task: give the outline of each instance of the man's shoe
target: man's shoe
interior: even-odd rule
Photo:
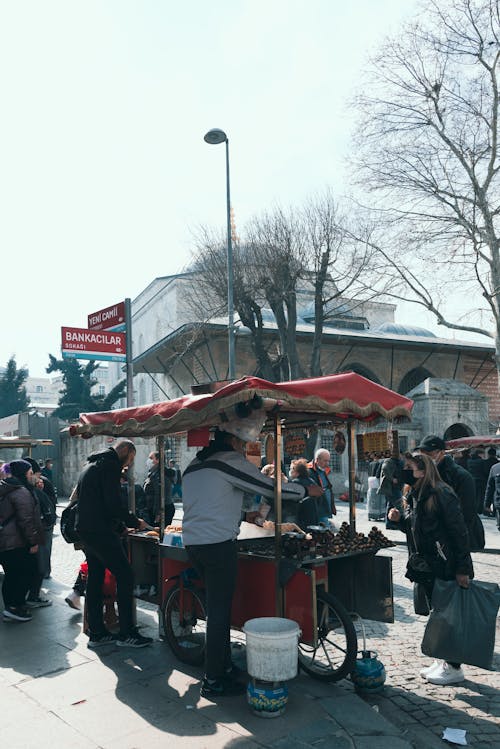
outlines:
[[[77,610],[81,610],[82,606],[81,605],[81,597],[74,590],[64,599],[70,608]]]
[[[26,622],[32,620],[32,614],[26,608],[22,607],[6,607],[2,613],[4,621],[11,621]]]
[[[210,700],[216,700],[220,697],[241,695],[245,693],[247,688],[244,684],[229,678],[225,678],[221,680],[210,680],[205,677],[201,683],[200,694],[203,697]]]
[[[149,645],[153,642],[153,638],[143,636],[136,630],[131,631],[129,635],[125,636],[123,635],[119,635],[116,641],[116,644],[121,647],[126,647],[141,648]]]
[[[432,672],[427,678],[428,683],[439,685],[448,685],[460,683],[466,679],[461,668],[455,668],[446,662],[443,662],[438,669]]]
[[[439,667],[440,667],[442,662],[437,660],[436,660],[429,666],[421,669],[419,673],[421,677],[425,679],[435,670]]]
[[[26,601],[26,606],[31,609],[36,608],[50,607],[53,603],[52,600],[39,597],[30,599],[29,597]]]
[[[90,634],[88,643],[87,647],[91,649],[95,649],[106,645],[115,644],[117,641],[117,635],[108,632],[97,635]]]

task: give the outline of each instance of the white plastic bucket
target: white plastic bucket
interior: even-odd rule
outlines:
[[[244,624],[243,629],[246,635],[247,670],[250,676],[263,681],[274,682],[292,679],[297,675],[298,667],[298,642],[300,635],[300,630],[297,623],[289,619],[274,617],[263,617],[249,620]]]

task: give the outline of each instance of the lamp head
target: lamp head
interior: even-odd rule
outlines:
[[[228,139],[226,134],[223,130],[215,128],[210,130],[205,134],[204,139],[206,143],[213,144],[219,144],[227,141]]]

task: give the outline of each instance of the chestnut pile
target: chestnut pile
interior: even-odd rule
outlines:
[[[353,533],[349,524],[344,522],[337,533],[331,531],[320,526],[310,526],[307,534],[293,533],[287,533],[282,535],[282,547],[284,556],[301,560],[310,558],[327,557],[366,551],[371,551],[375,552],[382,548],[390,547],[395,545],[374,525],[368,535],[359,532]]]

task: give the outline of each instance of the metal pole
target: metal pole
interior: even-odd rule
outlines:
[[[274,413],[274,434],[275,438],[274,451],[275,479],[275,584],[276,598],[275,602],[276,616],[279,617],[283,616],[283,592],[280,585],[279,577],[279,573],[281,558],[281,536],[282,514],[282,479],[281,464],[282,454],[281,447],[282,427],[279,413]]]
[[[165,527],[165,495],[166,491],[165,482],[165,440],[164,436],[157,436],[157,449],[159,453],[160,488],[160,539],[163,539],[163,535]]]
[[[126,343],[126,393],[127,407],[131,407],[134,405],[133,386],[132,345],[132,328],[131,299],[126,297],[125,302]],[[134,515],[136,510],[135,493],[134,465],[129,466],[127,473],[128,483],[128,493],[129,509]]]
[[[355,479],[355,475],[354,434],[354,419],[349,419],[347,424],[348,430],[348,448],[349,470],[349,513],[351,532],[355,534],[356,528],[356,500]]]
[[[229,158],[229,141],[226,137],[226,190],[227,212],[227,293],[228,317],[228,375],[230,380],[235,380],[235,342],[234,319],[234,304],[233,281],[233,257],[231,227],[231,218],[230,181]]]
[[[131,407],[134,405],[133,384],[133,369],[132,362],[133,358],[132,345],[132,325],[131,302],[131,298],[126,298],[125,303],[126,340],[126,389],[127,393],[126,397],[127,401],[127,407]]]

